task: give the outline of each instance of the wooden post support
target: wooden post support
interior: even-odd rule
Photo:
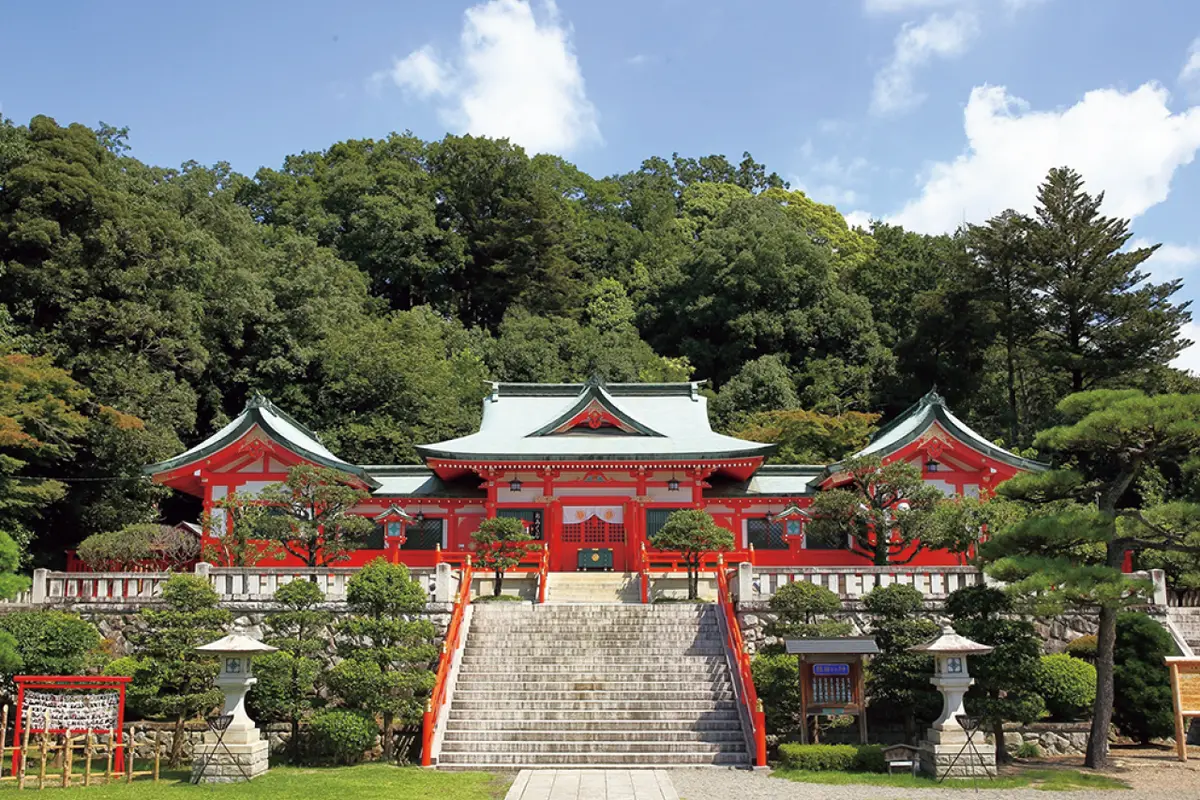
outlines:
[[[83,783],[84,787],[90,787],[91,783],[91,775],[93,751],[93,733],[89,730],[86,735],[85,742],[85,761]]]
[[[26,776],[29,745],[30,729],[32,721],[32,713],[28,713],[26,717],[23,735],[23,743],[21,753],[18,776],[18,789],[24,789],[25,777]]]
[[[125,777],[126,783],[132,782],[134,761],[134,752],[135,748],[131,729],[130,728],[129,745],[126,749],[126,772]]]
[[[65,745],[66,749],[63,761],[63,771],[62,784],[63,788],[69,788],[71,784],[73,764],[73,759],[74,739],[69,730],[65,735]]]
[[[111,783],[112,778],[115,737],[111,728],[108,733],[106,759],[105,780],[106,784]]]
[[[46,712],[42,728],[39,745],[40,757],[38,781],[38,789],[43,790],[45,781],[47,761],[48,736],[47,729],[49,728],[50,720],[49,712]]]
[[[161,730],[156,730],[154,744],[155,749],[154,753],[153,772],[153,779],[156,784],[159,780],[160,772],[161,744]]]
[[[7,753],[7,728],[8,712],[9,708],[7,703],[0,714],[0,777],[2,777],[5,757]],[[13,744],[16,745],[15,739]]]

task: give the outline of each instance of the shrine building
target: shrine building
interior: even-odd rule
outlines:
[[[734,534],[737,549],[754,549],[756,563],[766,566],[855,566],[869,563],[842,542],[807,536],[804,511],[816,493],[838,482],[838,465],[764,465],[776,446],[731,437],[712,431],[700,382],[669,384],[607,384],[591,380],[583,384],[495,383],[484,401],[480,430],[459,438],[416,446],[424,465],[357,465],[337,457],[312,431],[261,396],[253,398],[242,413],[220,431],[180,455],[145,469],[157,482],[200,498],[212,522],[202,536],[219,538],[227,526],[217,502],[235,492],[245,495],[285,479],[289,467],[305,462],[336,470],[371,494],[354,510],[379,522],[366,548],[354,551],[347,564],[356,566],[384,554],[415,567],[430,566],[444,554],[471,552],[479,521],[491,516],[519,518],[548,547],[551,571],[577,570],[580,550],[610,549],[615,571],[634,571],[642,548],[676,509],[703,508]],[[1044,468],[990,443],[958,419],[932,391],[874,435],[861,454],[918,465],[926,481],[949,495],[987,496],[1003,481],[1019,472]],[[926,549],[917,554],[912,564],[933,566],[959,563],[952,553]]]

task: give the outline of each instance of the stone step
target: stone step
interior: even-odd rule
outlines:
[[[648,691],[709,691],[730,691],[731,682],[723,676],[719,679],[710,681],[648,679],[639,681],[629,680],[570,680],[514,681],[499,684],[491,680],[480,679],[475,676],[464,676],[458,680],[454,693],[474,691],[507,691],[525,693],[595,692],[617,692],[640,693]]]
[[[632,622],[626,625],[595,622],[581,620],[577,625],[574,620],[556,624],[531,623],[527,624],[514,623],[498,626],[494,629],[482,629],[472,630],[471,634],[486,635],[519,634],[524,635],[569,633],[603,635],[653,635],[659,633],[687,633],[719,634],[720,630],[717,624],[706,621],[692,622],[672,622],[655,624],[651,622]]]
[[[695,604],[632,605],[600,603],[592,604],[571,604],[567,605],[510,603],[496,604],[473,604],[473,614],[478,617],[547,620],[593,618],[611,621],[624,620],[648,620],[697,619],[716,614],[717,606],[709,604]]]
[[[458,697],[456,693],[452,704],[464,711],[492,709],[496,710],[513,709],[531,712],[546,711],[560,712],[577,710],[584,711],[662,711],[696,712],[737,709],[733,699],[723,700],[604,700],[572,699],[555,700],[491,698],[481,699]]]
[[[615,691],[586,689],[559,691],[539,689],[516,690],[497,686],[489,689],[455,689],[454,702],[494,701],[498,702],[513,701],[548,703],[562,701],[570,702],[583,701],[599,703],[641,701],[722,701],[734,699],[732,691],[705,687],[678,690],[674,689],[642,688]]]
[[[540,646],[587,646],[591,649],[602,649],[636,647],[687,647],[693,645],[724,646],[724,638],[719,636],[694,632],[674,632],[666,631],[658,635],[648,634],[598,634],[591,636],[583,635],[577,632],[567,632],[523,635],[519,633],[476,635],[468,636],[466,647],[471,648],[494,647],[527,647],[533,644]]]
[[[447,732],[490,731],[520,732],[533,734],[590,733],[599,730],[616,732],[622,735],[654,735],[672,733],[723,733],[734,732],[742,736],[740,718],[734,712],[722,718],[685,719],[681,718],[635,720],[611,716],[601,720],[586,718],[545,719],[541,718],[501,720],[451,716],[448,720]]]
[[[641,742],[619,739],[615,740],[595,740],[584,742],[576,742],[567,747],[560,741],[493,741],[479,740],[446,742],[443,747],[443,754],[455,752],[470,752],[482,754],[530,753],[557,753],[567,749],[598,753],[621,754],[644,754],[653,753],[666,754],[679,752],[702,753],[745,753],[745,742]]]
[[[522,647],[516,642],[510,644],[485,647],[474,647],[468,643],[463,656],[487,653],[499,655],[510,653],[536,657],[556,656],[556,657],[605,653],[605,657],[611,657],[604,648],[581,650],[579,646],[568,642],[560,646],[549,642],[532,644]],[[704,642],[695,644],[672,646],[667,644],[648,646],[637,646],[621,649],[622,656],[631,656],[647,658],[656,657],[692,655],[721,655],[724,651],[723,643],[711,642]]]
[[[606,668],[620,668],[632,670],[651,670],[664,661],[662,655],[643,656],[578,654],[567,657],[562,654],[554,655],[523,655],[516,653],[500,655],[493,652],[463,653],[462,662],[464,666],[478,664],[508,667],[509,671],[519,673],[523,668],[541,665],[556,667],[561,670],[574,672],[589,669],[597,665]],[[686,660],[685,664],[714,665],[726,663],[723,654],[684,655],[672,652],[672,656]],[[663,664],[664,669],[671,665]]]
[[[656,767],[665,768],[696,765],[746,765],[749,757],[744,753],[677,752],[668,754],[656,753],[594,753],[587,751],[570,751],[564,750],[553,753],[447,753],[439,758],[438,767],[446,766],[464,769],[493,770],[509,770],[517,768],[544,767],[570,768],[579,767],[647,768]]]
[[[736,708],[713,710],[710,702],[707,709],[683,710],[671,707],[650,709],[616,709],[612,708],[590,709],[516,709],[483,707],[477,708],[464,708],[453,702],[448,720],[451,724],[458,720],[491,721],[498,726],[518,722],[540,723],[554,721],[592,721],[605,726],[616,721],[684,722],[690,724],[705,722],[741,722]]]
[[[448,742],[500,741],[511,742],[541,742],[549,740],[557,742],[623,741],[634,742],[737,742],[744,744],[744,737],[740,729],[696,731],[692,730],[622,730],[598,729],[594,727],[586,730],[564,730],[544,731],[536,729],[516,730],[488,728],[447,728],[444,739]]]

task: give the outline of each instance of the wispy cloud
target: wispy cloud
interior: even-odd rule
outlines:
[[[879,115],[891,115],[909,110],[922,103],[926,96],[915,88],[915,73],[932,60],[961,56],[979,33],[979,18],[973,10],[960,10],[951,15],[933,14],[919,24],[908,23],[903,26],[895,38],[893,53],[889,61],[876,75],[870,106],[872,113]]]

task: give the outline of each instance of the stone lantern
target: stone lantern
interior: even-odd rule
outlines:
[[[388,554],[388,560],[392,563],[399,563],[399,551],[407,540],[407,527],[418,520],[396,505],[391,505],[382,513],[374,517],[375,522],[383,527],[384,531],[385,547]]]
[[[193,759],[193,781],[228,783],[249,780],[265,772],[268,767],[269,744],[246,713],[245,698],[248,691],[256,682],[252,672],[252,657],[278,650],[243,634],[231,634],[195,649],[200,652],[216,656],[220,667],[215,683],[224,695],[224,708],[219,722],[206,734],[204,743],[195,748]]]
[[[985,742],[983,731],[977,732],[978,741],[969,737],[959,720],[966,715],[963,698],[974,681],[969,672],[968,656],[991,653],[993,648],[970,640],[957,634],[951,626],[945,625],[939,637],[929,642],[909,648],[913,652],[926,653],[934,657],[934,672],[931,682],[943,695],[943,708],[940,716],[927,731],[920,745],[921,770],[938,778],[983,775],[995,776],[996,772],[994,749]]]

